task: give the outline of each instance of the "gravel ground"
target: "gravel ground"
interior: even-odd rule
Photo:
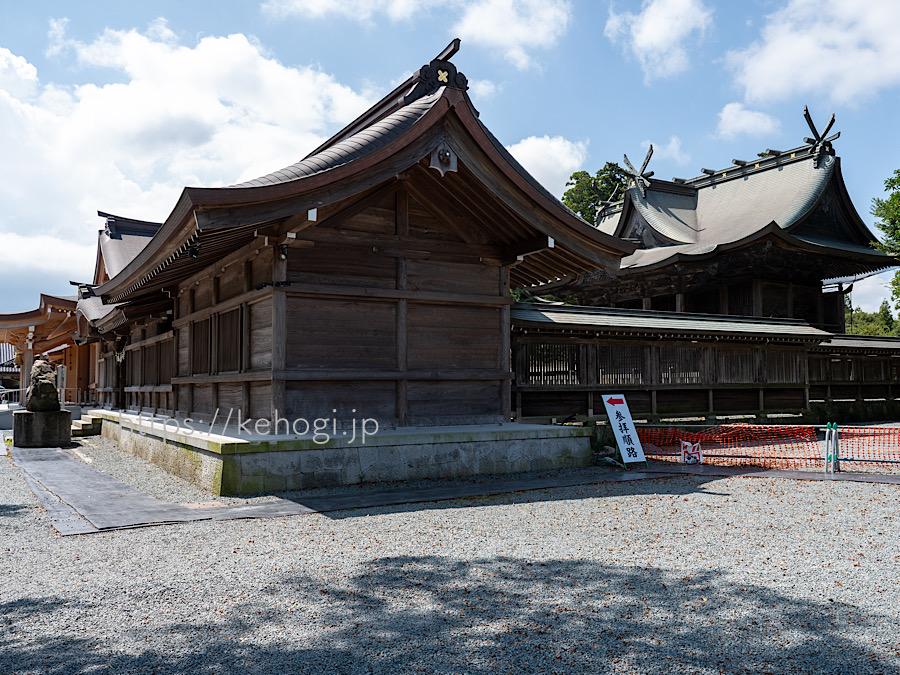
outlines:
[[[692,476],[521,493],[497,497],[262,520],[207,522],[60,538],[8,458],[0,456],[0,671],[19,673],[118,672],[363,673],[451,673],[774,672],[900,673],[900,584],[897,486]],[[134,458],[101,459],[103,448],[91,450],[96,464],[135,463],[133,479],[187,502],[193,489],[161,473],[154,478]]]

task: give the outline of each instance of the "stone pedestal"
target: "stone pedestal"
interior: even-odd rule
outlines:
[[[71,412],[66,410],[51,412],[33,412],[21,410],[13,412],[13,426],[14,446],[24,448],[53,447],[61,447],[71,444]]]

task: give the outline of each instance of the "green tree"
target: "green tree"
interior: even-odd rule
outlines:
[[[900,170],[895,170],[894,174],[884,182],[885,190],[890,193],[887,198],[873,198],[872,214],[878,219],[876,225],[884,234],[884,242],[873,242],[874,247],[886,253],[894,255],[900,254]],[[891,284],[891,294],[896,308],[900,310],[900,270],[894,274]]]
[[[858,307],[851,311],[850,305],[845,303],[845,314],[846,330],[848,334],[886,336],[897,336],[900,324],[892,315],[889,302],[885,299],[877,312],[871,313],[864,312]]]
[[[566,185],[567,189],[562,198],[562,202],[585,220],[593,224],[595,220],[596,212],[601,201],[609,200],[618,187],[617,198],[622,197],[630,175],[616,163],[608,162],[592,176],[588,171],[579,171],[572,174]]]

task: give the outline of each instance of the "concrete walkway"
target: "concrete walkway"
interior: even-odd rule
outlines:
[[[429,488],[406,488],[349,495],[312,497],[301,500],[281,499],[265,503],[235,506],[222,505],[200,509],[161,501],[87,465],[58,448],[12,449],[13,462],[20,468],[27,483],[49,514],[53,527],[62,535],[86,534],[109,530],[187,522],[287,516],[414,503],[431,502],[553,488],[669,477],[680,475],[761,477],[807,480],[832,480],[900,484],[900,475],[840,473],[835,474],[755,468],[655,463],[652,469],[608,472],[597,468],[587,468],[580,475],[476,482]]]
[[[13,461],[21,470],[26,481],[50,516],[52,525],[62,535],[86,534],[100,531],[196,521],[287,516],[412,503],[429,502],[542,489],[666,477],[663,473],[641,471],[611,472],[589,469],[577,476],[569,476],[456,484],[444,487],[405,489],[336,496],[311,497],[298,501],[286,499],[251,505],[209,507],[200,509],[161,501],[87,465],[58,448],[23,449],[12,448]]]

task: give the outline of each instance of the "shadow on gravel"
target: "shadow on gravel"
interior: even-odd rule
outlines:
[[[485,492],[476,496],[451,497],[433,501],[425,501],[371,508],[389,508],[392,513],[428,510],[456,509],[490,505],[505,505],[601,498],[625,495],[668,495],[677,496],[698,495],[729,496],[731,493],[719,492],[704,488],[706,483],[722,480],[720,476],[699,476],[687,474],[677,474],[672,476],[615,482],[601,482],[579,485],[510,491],[490,494],[491,483],[485,482]],[[365,505],[334,511],[324,511],[321,515],[334,520],[363,517],[371,513],[371,509]],[[307,498],[293,496],[289,493],[279,493],[280,497],[302,504],[312,502]],[[402,485],[397,485],[396,492],[402,491]]]
[[[798,600],[761,586],[736,586],[715,570],[683,578],[666,571],[565,560],[536,563],[515,557],[461,561],[435,556],[372,559],[356,576],[328,586],[310,577],[288,574],[253,592],[251,603],[195,606],[196,600],[160,599],[143,589],[107,608],[96,604],[33,599],[0,604],[0,659],[5,671],[22,673],[141,672],[238,673],[253,675],[264,673],[569,673],[658,672],[743,673],[821,672],[832,673],[899,673],[895,660],[870,651],[869,640],[878,636],[887,645],[898,630],[896,617],[861,615],[855,607],[826,599],[816,602]],[[103,636],[78,632],[98,621],[94,617],[111,611]],[[46,622],[53,628],[32,639],[23,624],[39,625]],[[154,610],[154,628],[135,625],[137,618]]]
[[[30,506],[26,504],[0,504],[0,517],[17,515],[21,512],[28,510]]]

